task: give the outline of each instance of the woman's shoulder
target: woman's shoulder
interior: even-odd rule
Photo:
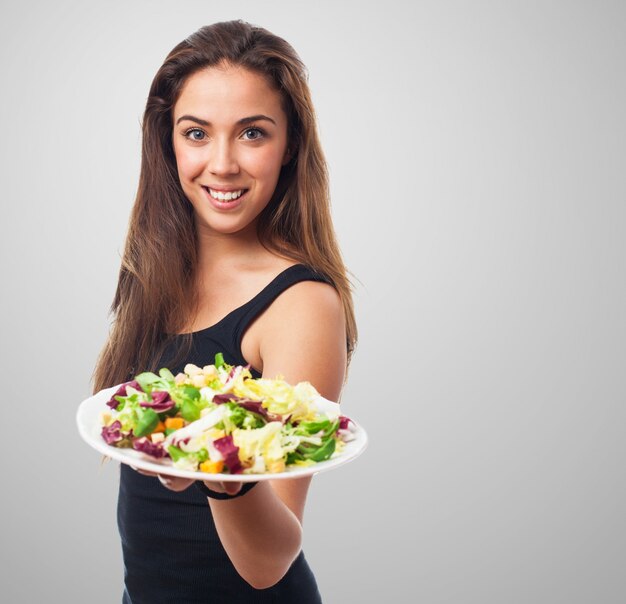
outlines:
[[[327,277],[304,263],[292,261],[284,263],[277,263],[265,275],[263,280],[268,284],[263,290],[265,302],[262,301],[264,308],[259,317],[262,329],[259,335],[268,339],[276,339],[279,334],[283,332],[292,339],[306,337],[307,330],[345,329],[343,304],[338,292]]]
[[[304,314],[308,316],[319,316],[329,314],[343,314],[343,306],[337,290],[326,275],[307,264],[293,259],[277,257],[266,266],[263,281],[276,284],[276,297],[268,309],[278,323],[283,323],[289,318],[296,320]]]
[[[312,271],[303,279],[297,281],[288,287],[274,302],[276,314],[284,317],[292,315],[298,317],[305,313],[310,318],[321,318],[326,315],[342,314],[342,303],[338,291],[332,284],[325,280],[318,280],[317,274]]]

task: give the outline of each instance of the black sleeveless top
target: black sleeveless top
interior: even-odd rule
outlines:
[[[142,475],[121,463],[117,518],[123,553],[125,587],[122,604],[154,604],[178,602],[182,604],[226,603],[231,604],[279,603],[320,604],[321,600],[315,580],[302,551],[284,577],[275,585],[258,591],[240,577],[227,555],[218,536],[206,497],[193,485],[178,494],[164,487],[157,478]],[[268,306],[281,293],[295,283],[306,280],[331,282],[301,263],[288,268],[281,273],[249,302],[234,310],[213,326],[193,333],[192,349],[185,361],[177,366],[168,366],[168,360],[175,357],[176,341],[163,353],[159,367],[167,367],[176,375],[187,362],[201,366],[213,363],[216,352],[222,352],[226,363],[234,365],[247,365],[240,348],[243,334],[254,318]],[[252,377],[261,377],[258,371],[251,369]]]

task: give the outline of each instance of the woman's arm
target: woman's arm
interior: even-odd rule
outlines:
[[[280,295],[262,316],[260,355],[263,362],[263,377],[274,378],[280,374],[291,384],[307,380],[326,398],[338,402],[345,376],[346,362],[346,333],[343,307],[335,288],[324,283],[306,281],[294,285]],[[282,578],[300,552],[302,541],[302,523],[307,493],[311,478],[304,478],[261,482],[243,496],[230,500],[218,500],[207,497],[221,542],[239,574],[252,586],[259,589],[270,587]],[[171,490],[182,491],[195,481],[164,475],[157,475],[162,483]],[[241,483],[204,481],[210,489],[233,494],[239,490]],[[141,470],[142,474],[155,475]]]
[[[306,281],[294,285],[280,295],[264,314],[261,329],[260,355],[263,362],[263,377],[274,378],[280,374],[291,384],[307,380],[326,398],[337,401],[344,381],[346,361],[346,336],[343,307],[335,288],[325,283]],[[209,499],[216,527],[222,543],[239,574],[250,584],[258,589],[270,587],[282,578],[300,551],[302,542],[302,521],[310,477],[260,483],[243,496],[230,500]]]

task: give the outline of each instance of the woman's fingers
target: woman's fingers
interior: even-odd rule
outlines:
[[[171,476],[148,471],[137,468],[131,465],[132,469],[143,475],[151,477],[157,477],[163,486],[173,491],[177,492],[184,491],[196,480]],[[208,488],[217,492],[226,493],[230,495],[234,495],[238,493],[242,486],[242,482],[229,482],[203,481]]]
[[[157,474],[158,478],[161,483],[167,488],[173,491],[178,492],[182,491],[188,488],[194,481],[193,479],[182,478],[165,475]]]
[[[141,474],[146,476],[150,476],[154,477],[158,476],[158,474],[153,472],[147,471],[140,469],[137,468],[131,465],[130,467],[134,470]]]
[[[193,479],[189,479],[160,474],[144,470],[131,466],[132,469],[143,475],[151,477],[157,477],[162,484],[167,488],[176,492],[182,491],[189,487],[194,481]]]
[[[234,495],[238,493],[242,486],[242,482],[233,482],[211,481],[203,481],[206,487],[216,492],[222,493],[226,493],[230,495]]]
[[[230,495],[234,495],[236,494],[241,490],[242,484],[241,482],[226,482],[222,483],[224,486],[225,492]]]

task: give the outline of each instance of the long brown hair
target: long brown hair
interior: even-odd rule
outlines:
[[[173,109],[187,78],[203,68],[224,64],[243,67],[264,77],[280,94],[288,122],[288,143],[292,159],[283,167],[273,197],[259,217],[257,228],[260,242],[270,251],[304,264],[330,279],[337,289],[343,304],[347,329],[348,365],[357,341],[357,331],[352,300],[352,287],[340,252],[331,218],[328,170],[317,132],[316,117],[308,84],[307,69],[293,48],[283,39],[262,28],[239,19],[202,27],[179,44],[169,53],[152,82],[142,122],[142,157],[138,189],[132,212],[116,291],[111,309],[114,319],[108,339],[98,359],[93,375],[94,391],[128,380],[135,372],[152,370],[168,341],[168,336],[181,330],[197,307],[197,295],[192,286],[197,263],[197,240],[193,210],[180,185],[172,143]],[[189,348],[191,336],[187,335],[182,341],[181,354]]]

